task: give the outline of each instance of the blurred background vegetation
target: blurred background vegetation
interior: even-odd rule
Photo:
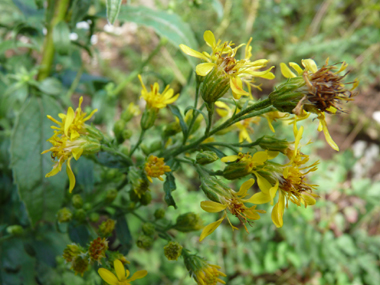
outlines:
[[[209,29],[224,41],[245,42],[252,36],[253,58],[269,58],[272,65],[278,67],[280,63],[312,58],[321,66],[328,56],[331,63],[346,61],[349,65],[349,79],[360,79],[359,93],[354,102],[343,106],[347,112],[334,117],[329,124],[330,133],[342,150],[338,153],[330,149],[317,131],[317,122],[311,122],[305,131],[305,144],[310,139],[316,142],[303,149],[315,160],[321,159],[320,167],[311,180],[319,185],[320,198],[315,206],[303,210],[292,205],[285,214],[283,228],[276,229],[268,214],[253,224],[249,234],[242,230],[232,232],[229,227],[221,227],[203,243],[198,242],[199,233],[177,234],[176,239],[187,247],[194,250],[214,264],[218,264],[227,275],[226,283],[231,285],[252,284],[380,284],[380,162],[379,151],[380,129],[380,3],[376,0],[172,0],[144,0],[123,2],[123,8],[114,26],[107,24],[105,2],[99,0],[71,1],[71,5],[81,5],[82,9],[72,10],[65,17],[67,25],[54,39],[57,46],[52,75],[42,83],[34,81],[41,59],[41,52],[44,38],[47,10],[40,5],[43,1],[23,0],[0,0],[0,283],[6,285],[31,284],[102,284],[95,270],[91,270],[82,277],[74,275],[59,257],[66,245],[76,240],[72,232],[62,234],[56,226],[54,215],[42,218],[31,228],[31,219],[23,203],[49,203],[48,198],[33,195],[25,201],[20,198],[10,153],[12,135],[24,102],[28,99],[33,88],[55,100],[65,109],[83,95],[85,106],[99,109],[94,123],[100,126],[104,132],[111,133],[114,122],[129,102],[136,102],[140,95],[140,85],[136,76],[139,72],[151,83],[170,84],[180,94],[179,105],[185,107],[193,102],[194,94],[193,62],[178,49],[178,44],[184,43],[195,49],[206,50],[202,34]],[[146,268],[150,274],[136,284],[193,284],[182,262],[167,261],[162,252],[165,241],[158,239],[151,250],[147,251],[134,246],[126,258],[132,262],[131,268]],[[121,181],[123,174],[84,158],[74,166],[78,181],[77,193],[81,193],[86,203],[92,205],[101,199],[104,190]],[[215,220],[214,216],[204,213],[198,205],[205,196],[198,190],[199,182],[194,171],[183,168],[183,173],[177,176],[177,190],[172,193],[179,209],[167,208],[166,218],[173,219],[180,214],[190,211],[200,214],[206,224]],[[153,203],[144,209],[143,216],[149,219],[157,208],[166,207],[163,201],[164,192],[159,187],[152,189]],[[261,80],[263,91],[253,90],[255,98],[267,95],[282,80],[280,70],[276,68],[276,79],[272,81]],[[142,226],[134,216],[127,216],[131,237],[138,237]],[[65,206],[70,207],[71,197],[63,187],[60,191],[63,196],[57,206],[51,206],[52,213]],[[11,225],[21,225],[28,234],[9,238],[6,228]],[[276,136],[292,140],[292,129],[278,122]],[[255,135],[270,134],[267,124],[263,123],[253,127]],[[160,125],[175,121],[167,111],[162,113]],[[157,137],[158,132],[151,131],[146,140]],[[106,208],[100,219],[110,214],[113,210]],[[129,128],[138,129],[138,119]],[[137,141],[138,132],[129,141]],[[111,92],[116,85],[119,92]]]

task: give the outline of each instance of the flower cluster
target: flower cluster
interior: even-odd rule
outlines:
[[[170,166],[166,165],[165,166],[164,158],[159,158],[155,156],[151,155],[145,164],[145,170],[147,177],[150,182],[153,182],[152,177],[157,178],[162,181],[164,180],[161,176],[165,174],[165,172],[169,172],[171,171]]]

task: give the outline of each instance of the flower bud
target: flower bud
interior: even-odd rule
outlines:
[[[147,205],[150,204],[150,203],[152,199],[151,193],[149,192],[144,193],[146,194],[141,195],[140,203],[143,205]]]
[[[206,75],[202,84],[201,89],[201,94],[204,101],[210,105],[217,101],[220,98],[229,90],[230,86],[230,81],[229,77],[224,74],[223,71],[218,69],[219,68],[215,68]]]
[[[95,223],[99,220],[100,216],[98,213],[94,212],[92,214],[91,212],[89,219],[90,217],[90,221]]]
[[[65,208],[63,208],[58,211],[57,216],[58,222],[62,223],[67,222],[69,222],[72,218],[72,213],[69,209]]]
[[[179,123],[176,121],[177,122],[173,122],[165,126],[164,131],[164,135],[165,137],[169,137],[174,135],[180,132],[181,132],[181,128]]]
[[[124,255],[119,252],[115,251],[109,251],[107,255],[108,259],[108,263],[109,261],[112,265],[116,259],[120,260],[123,264],[130,264],[130,263],[126,258]]]
[[[144,130],[146,130],[152,127],[157,117],[157,109],[153,108],[146,108],[143,113],[141,120],[141,128]]]
[[[262,148],[266,150],[273,151],[278,151],[282,152],[288,148],[289,146],[289,141],[288,143],[286,139],[281,140],[274,137],[263,136],[263,137],[258,140],[257,141],[258,145]]]
[[[217,178],[209,176],[202,176],[201,179],[201,188],[206,195],[209,199],[215,202],[220,202],[220,196],[225,197],[229,197],[230,195],[230,188],[219,180]]]
[[[150,150],[148,146],[144,143],[142,143],[141,145],[140,143],[140,148],[145,155],[149,155],[150,154]]]
[[[86,211],[83,209],[79,209],[75,211],[74,215],[74,219],[78,221],[79,222],[84,222],[86,219]]]
[[[174,242],[170,241],[164,248],[164,253],[165,257],[169,260],[177,260],[181,255],[183,247],[177,242]]]
[[[157,220],[161,219],[165,217],[165,210],[161,208],[160,209],[156,209],[156,210],[154,214],[155,219]]]
[[[130,211],[135,209],[136,205],[136,203],[134,202],[129,202],[127,205],[127,210],[131,210]],[[135,193],[132,191],[131,191],[131,192]],[[136,197],[138,198],[137,195]]]
[[[91,261],[96,261],[100,262],[101,259],[106,257],[106,255],[105,254],[108,248],[108,242],[104,237],[103,239],[99,237],[91,241],[91,242],[88,250]]]
[[[151,223],[145,223],[142,225],[142,229],[143,233],[149,236],[154,236],[155,232],[155,226]]]
[[[175,229],[181,232],[187,232],[196,231],[202,229],[203,225],[203,222],[199,215],[196,214],[192,212],[188,212],[177,217],[176,222],[176,224],[172,227]]]
[[[130,103],[127,108],[127,109],[122,112],[121,115],[121,119],[125,121],[125,122],[129,122],[133,117],[138,115],[140,114],[140,110],[138,106],[137,107],[134,103]]]
[[[19,236],[23,235],[24,231],[24,229],[19,225],[11,225],[6,228],[6,232],[9,234],[13,235],[14,236]]]
[[[136,244],[139,248],[148,249],[153,245],[154,240],[149,236],[145,235],[141,235],[136,242]]]
[[[63,257],[67,263],[72,262],[77,256],[85,254],[84,253],[84,249],[78,245],[74,243],[75,244],[70,244],[66,246],[63,253]]]
[[[149,183],[145,176],[140,170],[134,167],[130,167],[128,173],[128,180],[130,181],[133,191],[130,191],[130,196],[131,200],[135,202],[138,202],[142,195],[149,191]],[[134,192],[134,194],[132,193],[131,192]],[[133,197],[136,196],[138,197]]]
[[[87,133],[88,131],[88,136],[98,141],[100,141],[104,140],[104,136],[102,132],[98,129],[95,127],[89,125],[85,125],[86,129]]]
[[[122,132],[122,134],[123,140],[127,140],[130,139],[133,133],[132,131],[128,129],[124,129]]]
[[[124,141],[123,134],[124,128],[125,130],[126,122],[124,120],[120,119],[121,120],[116,121],[114,125],[113,130],[114,133],[118,143],[120,144]]]
[[[72,198],[72,203],[75,208],[78,209],[82,208],[83,204],[83,200],[82,198],[79,194],[75,194]]]
[[[215,152],[211,151],[205,151],[198,153],[196,157],[196,162],[201,165],[204,165],[209,164],[219,159]]]
[[[101,236],[106,237],[111,236],[113,231],[115,227],[116,221],[111,219],[108,219],[102,223],[99,227],[98,229],[99,233]]]
[[[85,211],[88,211],[92,209],[92,207],[91,203],[84,203],[83,208]]]
[[[250,174],[252,169],[246,163],[242,162],[239,162],[235,163],[235,162],[226,166],[224,170],[223,171],[223,177],[229,180],[233,180],[241,178],[246,176]]]
[[[88,257],[77,256],[72,262],[72,267],[71,267],[75,273],[76,274],[80,273],[82,277],[84,273],[88,268],[89,262],[88,260]]]
[[[112,203],[116,198],[118,194],[118,191],[114,188],[112,189],[107,190],[107,193],[105,201],[108,203]]]

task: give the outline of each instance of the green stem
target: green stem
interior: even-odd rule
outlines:
[[[84,70],[84,65],[82,64],[76,75],[76,76],[70,87],[70,88],[66,94],[66,98],[69,99],[70,99],[72,95],[75,91],[78,86],[82,75]]]
[[[138,148],[142,141],[145,133],[145,130],[141,130],[140,135],[138,141],[135,146],[134,146],[130,152],[129,157],[131,157],[137,148]]]
[[[222,146],[228,148],[229,148],[235,152],[235,153],[239,153],[239,150],[234,147],[230,144],[218,142],[210,142],[212,143],[207,143],[199,145],[202,147],[203,146]],[[237,146],[239,146],[238,144]]]
[[[161,39],[161,40],[159,43],[151,53],[146,60],[142,62],[142,63],[138,69],[134,71],[121,82],[111,93],[111,95],[115,95],[121,92],[129,82],[131,82],[138,74],[142,72],[143,69],[150,61],[160,50],[162,46],[164,46],[167,42],[167,40],[163,39]]]
[[[101,150],[114,154],[121,157],[126,160],[126,161],[129,165],[133,165],[133,160],[132,162],[131,158],[120,152],[114,149],[104,145],[101,145]]]
[[[49,3],[55,3],[54,15],[51,20],[47,27],[47,34],[45,39],[43,48],[41,64],[41,68],[37,77],[40,82],[49,76],[51,71],[54,55],[53,29],[57,24],[65,18],[70,1],[71,0],[56,0]]]
[[[210,107],[210,105],[207,105],[208,115],[208,122],[205,132],[205,136],[208,137],[209,137],[209,135],[212,124],[214,112],[215,108],[213,103]]]
[[[193,109],[193,114],[192,119],[189,126],[187,136],[184,137],[183,141],[183,145],[185,145],[188,138],[191,133],[191,131],[195,122],[196,118],[198,117],[199,113],[194,110]],[[199,96],[200,84],[198,80],[197,81],[196,92],[194,105],[194,109],[196,109],[198,104]]]

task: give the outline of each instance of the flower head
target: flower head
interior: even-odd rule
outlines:
[[[143,278],[147,275],[147,271],[145,270],[138,271],[135,273],[129,278],[130,272],[129,270],[125,270],[123,263],[119,260],[117,258],[114,262],[114,267],[116,274],[117,275],[114,274],[110,271],[104,268],[99,268],[98,272],[101,277],[107,284],[112,285],[130,285],[132,281]]]
[[[222,43],[220,40],[216,41],[214,34],[208,30],[204,32],[204,39],[206,43],[211,49],[211,53],[203,52],[201,53],[190,48],[185,45],[181,44],[180,47],[185,54],[202,59],[205,63],[198,64],[196,68],[196,73],[200,76],[206,76],[212,72],[212,70],[216,71],[218,77],[228,79],[234,98],[238,99],[242,96],[250,96],[250,93],[243,89],[243,81],[247,84],[249,91],[251,86],[258,88],[260,86],[253,85],[254,77],[260,77],[273,80],[274,76],[271,72],[272,67],[264,71],[258,71],[267,65],[268,60],[262,59],[254,61],[250,61],[251,54],[250,39],[246,47],[245,58],[238,60],[235,57],[238,50],[243,44],[236,47],[235,48],[233,42],[226,42]],[[214,97],[213,99],[214,103],[218,99]],[[223,96],[224,92],[220,97]]]
[[[104,238],[99,237],[91,241],[91,242],[88,250],[91,261],[98,261],[99,264],[100,262],[100,260],[105,257],[105,254],[108,248],[108,241]]]
[[[233,215],[238,218],[245,229],[248,232],[247,228],[245,224],[250,222],[250,220],[256,220],[260,219],[259,213],[266,213],[262,210],[256,210],[256,205],[248,207],[243,203],[250,201],[243,198],[247,196],[248,189],[254,184],[255,180],[252,178],[247,181],[243,183],[238,192],[236,192],[231,189],[224,195],[218,195],[220,202],[210,201],[205,201],[201,202],[201,208],[207,212],[214,213],[224,211],[223,217],[217,221],[210,224],[204,228],[202,232],[200,237],[200,241],[212,233],[222,222],[226,217],[230,224],[233,230],[238,228],[233,226],[229,219],[227,214],[227,210]]]
[[[339,68],[334,65],[328,65],[328,58],[325,64],[319,70],[314,60],[310,59],[306,59],[301,61],[304,69],[292,61],[288,64],[296,71],[297,75],[285,64],[281,62],[281,71],[285,78],[290,79],[289,83],[282,84],[284,88],[280,88],[273,93],[272,98],[277,99],[288,97],[297,102],[292,112],[296,115],[296,120],[301,120],[308,117],[305,111],[317,114],[319,122],[318,130],[323,131],[327,142],[334,150],[339,151],[339,148],[330,136],[325,118],[325,113],[335,114],[338,111],[343,111],[339,105],[344,101],[352,101],[356,94],[352,91],[359,85],[357,80],[347,83],[343,81],[348,72],[342,76],[338,74],[345,70],[348,66],[344,61]],[[281,109],[281,104],[286,101],[277,100],[273,105],[279,104]],[[283,93],[282,89],[287,89],[288,87],[292,95],[287,92]],[[347,85],[352,84],[352,88],[348,89]],[[294,85],[293,89],[290,87]]]
[[[219,283],[225,284],[225,282],[218,277],[220,276],[227,277],[224,273],[220,271],[221,266],[214,265],[207,262],[204,258],[200,257],[195,254],[190,254],[187,250],[183,250],[183,253],[185,265],[188,270],[191,277],[196,281],[198,285],[215,285]]]
[[[152,86],[150,91],[148,91],[144,84],[140,75],[138,75],[140,81],[142,86],[141,95],[142,98],[146,101],[148,108],[159,109],[164,108],[169,104],[173,103],[174,102],[178,99],[179,95],[179,94],[173,96],[174,94],[174,90],[169,87],[171,86],[166,86],[166,87],[162,93],[159,93],[159,86],[157,82]]]
[[[171,171],[170,166],[166,165],[165,166],[164,158],[159,158],[155,156],[151,155],[145,164],[145,170],[147,177],[150,182],[153,182],[152,177],[158,178],[159,180],[163,181],[163,178],[160,176],[165,174],[165,172],[169,172]]]

